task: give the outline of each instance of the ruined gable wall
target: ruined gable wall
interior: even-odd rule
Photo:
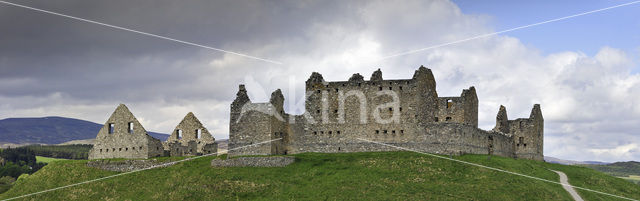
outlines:
[[[210,153],[212,149],[211,145],[212,146],[216,146],[215,150],[217,150],[217,145],[214,138],[198,119],[196,118],[194,114],[190,112],[183,119],[176,127],[171,134],[166,143],[171,143],[178,142],[184,146],[188,146],[191,141],[196,142],[196,147],[192,153],[193,155],[200,154]],[[178,134],[178,130],[181,130],[182,134],[182,139],[179,139]],[[199,129],[201,134],[199,139],[197,134]],[[204,150],[206,146],[208,149]],[[188,147],[187,150],[192,148]]]
[[[148,135],[146,131],[143,127],[124,105],[120,105],[111,116],[99,131],[94,143],[94,146],[90,152],[89,159],[120,158],[148,158],[162,155],[163,151],[162,145],[160,141]],[[128,126],[129,122],[132,122],[134,126],[133,133],[128,133]],[[114,132],[110,134],[109,131],[109,124],[114,123]]]

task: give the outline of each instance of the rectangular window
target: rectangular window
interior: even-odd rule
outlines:
[[[179,129],[175,132],[177,132],[177,139],[182,139],[182,131],[183,130]]]
[[[338,135],[339,134],[342,133],[340,131],[336,131]]]
[[[129,122],[128,125],[128,132],[131,134],[133,134],[134,125],[133,122]]]
[[[375,131],[377,135],[378,134],[381,132],[378,130]]]
[[[201,138],[201,129],[196,129],[196,138],[199,139]]]
[[[109,128],[108,132],[109,134],[113,134],[114,133],[115,125],[113,123],[109,123],[108,126],[108,130]]]

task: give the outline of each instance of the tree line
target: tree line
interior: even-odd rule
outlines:
[[[35,153],[32,151],[23,147],[18,148],[11,148],[0,150],[0,164],[0,177],[9,176],[15,178],[19,177],[22,174],[30,174],[38,170],[46,165],[46,163],[38,163],[36,160]]]
[[[28,149],[34,153],[38,156],[41,156],[55,158],[60,158],[78,160],[88,159],[88,154],[90,150],[93,146],[91,145],[83,145],[75,144],[73,145],[33,145],[25,146],[24,148]]]

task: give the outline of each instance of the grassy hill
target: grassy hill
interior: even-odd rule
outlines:
[[[296,155],[296,162],[284,168],[259,168],[255,167],[217,168],[210,167],[210,160],[215,157],[205,157],[177,164],[170,167],[147,170],[69,188],[32,196],[28,200],[225,200],[367,200],[371,199],[382,200],[571,200],[570,196],[560,185],[531,179],[410,152],[374,152],[372,153],[346,153],[330,154],[308,153]],[[493,157],[489,160],[484,155],[466,155],[453,158],[556,181],[559,177],[548,168],[565,172],[573,185],[636,199],[640,199],[640,187],[622,179],[609,176],[589,168],[499,157]],[[53,162],[31,176],[19,179],[13,188],[0,196],[3,199],[116,174],[118,173],[85,167],[86,161],[76,161],[70,160]],[[586,191],[578,190],[582,197],[588,200],[616,200],[615,198]]]
[[[68,160],[68,159],[53,158],[41,156],[36,156],[36,158],[37,162],[50,163],[55,161]]]
[[[585,166],[604,172],[614,176],[623,176],[636,175],[640,175],[640,162],[630,161],[628,162],[618,162],[609,164],[601,165],[585,165]]]
[[[628,180],[637,184],[640,184],[640,162],[629,161],[627,162],[618,162],[609,164],[599,165],[585,165],[585,166],[605,173],[609,175],[619,177]]]

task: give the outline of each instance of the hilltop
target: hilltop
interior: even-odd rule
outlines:
[[[329,154],[311,153],[295,154],[296,162],[284,168],[211,168],[210,161],[215,157],[205,157],[167,167],[133,173],[100,181],[28,197],[34,200],[235,200],[372,200],[571,200],[570,196],[560,185],[541,181],[450,161],[410,152],[370,152],[366,153],[337,153]],[[572,185],[578,186],[636,199],[640,199],[640,188],[636,185],[619,178],[612,177],[586,167],[561,165],[536,161],[492,156],[490,160],[484,155],[462,155],[453,158],[550,180],[558,181],[558,175],[548,169],[558,170],[567,174]],[[54,161],[31,176],[20,178],[11,190],[0,196],[3,199],[116,174],[118,173],[86,167],[86,161],[69,161]],[[586,191],[578,190],[582,197],[588,200],[615,200],[615,198]]]
[[[36,144],[58,144],[75,140],[81,140],[94,139],[100,129],[103,125],[88,121],[78,119],[61,117],[42,117],[40,118],[9,118],[0,120],[0,144],[13,144],[12,148],[17,145]],[[163,141],[167,139],[169,135],[159,133],[147,132],[152,136]]]

